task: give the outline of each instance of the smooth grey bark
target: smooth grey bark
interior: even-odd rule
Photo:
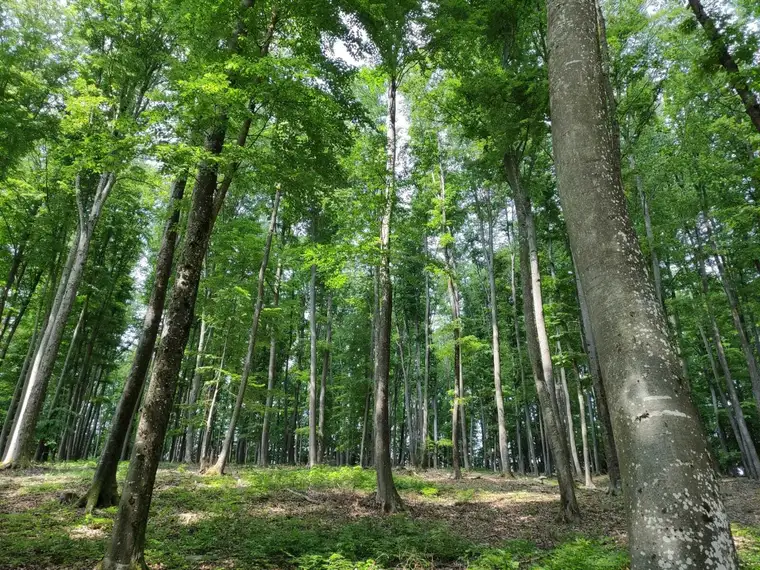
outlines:
[[[38,348],[40,340],[40,330],[44,328],[45,324],[40,328],[39,320],[43,309],[43,303],[41,300],[38,306],[32,335],[28,347],[8,409],[0,433],[0,455],[4,454],[8,436],[10,432],[16,417],[16,412],[21,395],[25,390],[26,382],[28,378],[28,373],[34,353]]]
[[[77,345],[80,333],[84,325],[85,319],[89,305],[90,295],[88,294],[85,299],[74,329],[59,377],[56,386],[53,398],[49,405],[47,418],[52,418],[55,414],[55,409],[59,400],[61,392],[74,349]]]
[[[393,481],[390,451],[390,429],[388,407],[392,321],[392,284],[390,271],[391,235],[392,216],[396,197],[396,171],[397,148],[396,111],[398,83],[396,75],[390,74],[387,92],[386,172],[384,200],[380,223],[380,262],[378,268],[378,308],[375,333],[375,358],[374,371],[375,393],[374,425],[375,445],[375,461],[377,484],[376,500],[382,511],[388,513],[405,509]]]
[[[564,408],[565,418],[564,425],[567,432],[568,442],[568,446],[576,475],[581,475],[581,469],[575,435],[574,421],[572,412],[570,396],[567,381],[566,370],[564,366],[560,366],[560,386]],[[559,340],[557,342],[557,352],[560,357],[562,356],[562,346]]]
[[[267,392],[262,427],[260,446],[258,457],[258,462],[259,466],[265,467],[269,465],[269,437],[270,419],[273,403],[273,393],[277,372],[277,333],[276,326],[272,323],[270,326],[270,350],[268,368]],[[277,268],[275,273],[272,306],[279,307],[280,288],[282,273],[282,261],[278,260]]]
[[[593,488],[594,486],[591,475],[590,454],[587,431],[587,426],[585,410],[585,398],[580,385],[580,377],[578,377],[578,382],[576,386],[577,396],[579,406],[581,426],[582,444],[584,460],[584,479],[586,488]]]
[[[276,188],[263,255],[258,274],[258,284],[253,316],[249,334],[248,345],[236,400],[221,451],[215,465],[206,470],[206,474],[223,474],[231,450],[237,423],[241,410],[253,362],[257,334],[264,302],[264,295],[265,277],[271,250],[271,245],[276,228],[277,216],[281,195],[279,183]]]
[[[447,281],[447,288],[453,321],[454,387],[454,399],[452,407],[452,465],[455,479],[461,479],[459,439],[461,435],[462,453],[465,463],[465,469],[470,469],[467,460],[467,437],[463,415],[463,407],[461,403],[464,396],[462,389],[463,385],[461,354],[461,322],[458,287],[456,281],[456,269],[454,264],[452,248],[449,242],[453,237],[447,224],[446,215],[446,181],[445,172],[442,160],[439,160],[439,178],[442,225],[445,240],[443,249]],[[439,155],[440,153],[440,140],[439,142]]]
[[[406,361],[403,348],[405,340],[401,330],[397,323],[398,340],[397,343],[399,358],[399,366],[402,374],[404,387],[402,416],[401,425],[402,429],[399,441],[399,451],[397,459],[397,464],[403,464],[405,454],[404,450],[406,442],[406,435],[409,434],[409,451],[410,459],[416,447],[413,435],[414,431],[413,420],[413,412],[411,406],[411,398],[409,378],[410,371]]]
[[[629,535],[632,570],[656,569],[677,561],[681,569],[737,570],[738,560],[705,435],[683,380],[676,351],[670,343],[666,320],[647,276],[646,267],[628,211],[620,177],[620,157],[616,153],[602,67],[596,6],[594,0],[548,0],[549,79],[553,145],[560,198],[572,249],[589,310],[618,446],[629,519]]]
[[[594,412],[594,408],[592,404],[592,397],[591,393],[593,389],[591,390],[586,390],[585,393],[588,415],[592,441],[592,442],[594,473],[599,476],[600,472],[600,464],[598,450],[598,442],[596,432],[596,422]]]
[[[183,460],[186,463],[192,463],[195,446],[195,432],[194,419],[197,413],[195,409],[201,390],[203,382],[203,378],[202,367],[207,343],[210,335],[208,329],[205,313],[202,312],[201,316],[195,363],[190,389],[188,396],[188,424],[185,431],[185,450]]]
[[[199,462],[201,471],[205,470],[210,462],[211,446],[211,441],[213,430],[213,425],[216,412],[216,405],[222,380],[227,352],[227,348],[231,324],[229,324],[223,347],[219,366],[216,372],[215,377],[214,385],[211,389],[211,397],[206,414],[203,436],[199,453]]]
[[[330,370],[331,344],[332,342],[332,294],[328,294],[327,301],[326,346],[323,355],[319,397],[318,405],[319,409],[318,426],[318,463],[324,462],[325,442],[325,418],[327,378]]]
[[[308,463],[309,467],[314,467],[318,464],[317,401],[317,341],[316,304],[316,284],[317,276],[316,265],[312,264],[310,268],[309,297],[309,320],[310,342],[310,368],[308,389],[309,409],[308,428],[309,426],[309,452]],[[312,222],[312,231],[315,240],[316,238],[316,232],[314,226],[315,222]]]
[[[117,504],[118,498],[116,475],[120,453],[129,432],[132,419],[138,404],[155,346],[159,327],[162,320],[167,290],[172,268],[176,244],[181,206],[187,179],[184,175],[177,178],[173,185],[169,216],[164,227],[161,244],[157,255],[153,289],[145,313],[140,337],[135,352],[130,370],[124,384],[124,388],[111,423],[111,428],[101,456],[90,488],[80,500],[79,507],[84,506],[89,513],[95,508],[105,508]]]
[[[77,197],[78,227],[71,244],[67,266],[68,270],[61,275],[53,311],[42,336],[42,341],[34,357],[26,387],[18,412],[18,420],[15,424],[1,466],[29,463],[34,454],[34,440],[35,430],[68,318],[82,278],[94,230],[102,212],[103,207],[116,181],[115,173],[107,172],[100,175],[89,210],[85,211],[80,185],[80,175],[76,176],[75,188]]]
[[[498,320],[496,286],[494,264],[494,252],[493,211],[489,192],[487,203],[488,212],[487,227],[487,238],[483,226],[482,218],[480,222],[481,240],[484,246],[489,285],[488,289],[492,332],[492,346],[494,393],[497,413],[498,446],[500,463],[498,468],[502,474],[511,474],[511,465],[508,444],[508,434],[506,424],[502,386],[501,371],[500,338]],[[522,448],[518,434],[518,444],[520,460],[520,470],[522,470]]]
[[[531,471],[536,477],[538,474],[538,464],[536,458],[534,445],[532,424],[529,412],[527,400],[527,382],[523,362],[521,336],[519,323],[516,292],[517,288],[515,266],[516,254],[513,239],[513,235],[510,231],[510,243],[512,246],[510,256],[510,273],[511,303],[513,311],[514,332],[515,336],[515,343],[521,390],[523,395],[524,405],[523,403],[528,449],[528,457],[530,464]]]
[[[424,327],[424,363],[423,392],[422,399],[420,403],[421,413],[421,421],[419,463],[423,468],[428,466],[428,453],[427,449],[428,433],[428,413],[430,365],[430,322],[431,310],[429,282],[429,276],[427,272],[425,274],[425,304]],[[427,252],[427,236],[425,239],[425,249]]]
[[[516,214],[519,226],[520,264],[523,294],[523,305],[528,351],[545,429],[544,434],[549,444],[556,468],[560,492],[560,518],[565,521],[573,521],[579,519],[580,513],[576,497],[571,461],[566,440],[563,436],[559,410],[554,387],[554,374],[543,309],[541,280],[538,256],[536,232],[530,197],[520,181],[519,168],[516,157],[507,152],[504,157],[504,164],[508,181],[514,194]],[[551,472],[547,449],[544,456],[547,473]]]
[[[573,256],[573,263],[581,317],[583,340],[584,346],[588,360],[594,393],[602,429],[602,438],[609,481],[608,494],[616,495],[622,492],[622,486],[618,454],[605,389],[593,332],[591,325],[587,303],[575,261]]]

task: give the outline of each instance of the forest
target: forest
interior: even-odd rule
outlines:
[[[243,569],[712,570],[760,569],[760,4],[753,0],[1,0],[0,19],[0,569],[201,570]]]

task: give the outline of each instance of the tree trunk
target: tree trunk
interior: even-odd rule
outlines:
[[[756,130],[760,133],[760,103],[754,93],[751,85],[742,75],[735,60],[729,51],[723,36],[712,17],[707,14],[700,0],[688,0],[689,6],[706,33],[713,49],[716,53],[719,62],[726,71],[729,82],[739,96],[744,106],[745,110]]]
[[[598,450],[598,442],[596,432],[596,422],[592,404],[592,400],[591,391],[587,390],[585,392],[587,410],[588,414],[592,442],[594,474],[598,475],[600,474],[600,464]]]
[[[42,342],[34,358],[26,388],[18,413],[18,419],[11,434],[8,447],[2,461],[3,466],[28,463],[34,455],[34,440],[35,430],[67,321],[83,275],[93,232],[102,211],[103,206],[117,179],[113,173],[105,173],[100,176],[89,212],[85,213],[83,209],[79,187],[79,175],[77,175],[76,190],[79,208],[79,226],[71,245],[67,266],[71,269],[62,274],[51,317],[42,336]]]
[[[85,506],[88,513],[95,508],[104,508],[117,504],[118,498],[116,475],[120,454],[131,425],[131,421],[138,404],[155,346],[159,326],[162,320],[167,288],[172,268],[177,236],[181,205],[187,180],[185,176],[181,176],[175,181],[172,193],[171,214],[165,225],[161,243],[157,257],[153,289],[147,307],[140,338],[134,355],[132,364],[113,418],[110,432],[98,464],[90,490],[79,500],[79,507]]]
[[[657,254],[653,229],[649,207],[649,200],[643,185],[643,180],[636,168],[635,156],[631,153],[628,157],[630,168],[634,172],[636,189],[641,203],[645,226],[645,234],[650,255],[652,275],[654,283],[654,289],[659,304],[665,312],[665,309],[662,282],[659,259]]]
[[[258,461],[259,466],[265,467],[269,465],[269,430],[270,418],[273,402],[273,392],[277,369],[276,361],[277,351],[277,331],[273,322],[270,326],[270,349],[268,369],[268,376],[267,391],[265,409],[263,417],[261,439]],[[282,261],[280,260],[277,265],[275,276],[273,298],[272,304],[275,308],[279,306],[280,285],[282,274]]]
[[[738,434],[737,442],[740,448],[749,477],[753,479],[760,479],[760,459],[746,422],[725,352],[717,322],[706,294],[704,297],[711,326],[711,330],[720,365],[724,375],[727,390],[731,404]],[[717,371],[707,339],[700,326],[703,341],[707,352],[709,360],[713,368],[713,374],[717,377]],[[707,284],[704,271],[700,269],[703,285],[703,291],[706,291]]]
[[[581,472],[580,462],[575,438],[574,423],[571,406],[571,401],[568,387],[565,366],[560,366],[560,386],[564,406],[565,418],[564,425],[567,431],[568,442],[568,446],[576,475],[580,476]],[[562,356],[562,349],[561,342],[557,341],[557,347],[558,355]]]
[[[752,477],[752,473],[757,473],[756,465],[752,463],[747,452],[744,439],[738,425],[737,418],[732,410],[733,402],[730,406],[720,385],[720,375],[706,334],[701,324],[698,324],[698,328],[705,352],[707,356],[715,386],[717,389],[723,406],[727,413],[734,437],[740,450],[743,465],[749,476]],[[720,335],[718,332],[718,338],[720,341]],[[711,320],[711,331],[713,330]]]
[[[227,347],[231,323],[226,334],[219,366],[217,370],[210,402],[208,406],[205,423],[205,427],[199,453],[199,461],[201,472],[206,469],[210,461],[210,452],[216,406],[220,389],[227,351]]]
[[[318,420],[317,416],[318,412],[317,407],[317,351],[316,284],[317,276],[316,265],[312,264],[310,268],[309,297],[309,319],[310,341],[310,369],[308,390],[309,406],[309,467],[315,467],[318,462],[318,440],[317,426]],[[316,231],[314,226],[316,222],[312,221],[312,227],[313,237],[316,242]]]
[[[497,300],[494,265],[493,212],[489,195],[488,205],[488,230],[486,258],[489,284],[489,298],[492,336],[493,376],[495,391],[495,396],[497,415],[498,441],[500,465],[500,473],[505,474],[511,473],[508,443],[508,435],[504,408],[501,375],[500,342],[497,309]],[[522,460],[522,449],[518,438],[518,444],[520,459],[520,470],[523,471]],[[483,230],[481,221],[481,235]]]
[[[185,431],[186,440],[185,451],[183,459],[184,463],[192,463],[195,446],[195,429],[194,420],[197,414],[196,407],[197,402],[203,383],[203,377],[202,368],[205,351],[208,341],[210,335],[208,330],[205,313],[202,312],[200,324],[195,362],[188,399],[188,424]]]
[[[566,440],[562,435],[559,410],[554,389],[553,369],[543,310],[541,280],[539,267],[536,234],[531,202],[526,190],[522,185],[520,180],[517,159],[510,154],[506,154],[504,160],[507,177],[514,194],[516,211],[519,228],[520,261],[523,292],[523,305],[528,351],[545,428],[544,432],[549,444],[556,465],[560,494],[560,519],[567,521],[577,520],[580,515],[575,493],[575,486],[570,458]]]
[[[36,289],[42,277],[42,270],[38,270],[34,276],[28,291],[21,304],[6,337],[4,339],[4,343],[0,355],[0,366],[2,365],[9,349],[10,345],[21,322],[33,298]],[[7,320],[10,316],[10,311],[4,324],[2,333],[0,333],[0,338],[2,338],[8,323]]]
[[[467,441],[466,424],[462,402],[464,397],[462,372],[461,345],[461,320],[458,289],[455,276],[456,270],[451,247],[449,241],[453,239],[446,218],[446,178],[442,158],[439,138],[438,142],[439,158],[439,178],[442,221],[442,228],[445,242],[443,248],[445,265],[447,277],[447,286],[452,315],[453,326],[454,378],[454,397],[452,411],[452,462],[455,479],[461,479],[460,455],[459,442],[461,436],[462,455],[465,465],[465,469],[469,469],[469,462],[467,450]]]
[[[520,378],[520,385],[524,401],[524,411],[528,449],[528,458],[531,465],[531,470],[534,476],[538,476],[538,465],[535,454],[535,449],[533,439],[533,434],[527,399],[527,382],[523,365],[521,339],[516,294],[517,288],[515,266],[516,253],[513,246],[510,258],[510,273],[511,303],[513,310],[513,316],[516,352],[517,352],[517,362]],[[510,235],[510,244],[513,245],[512,240],[512,235]]]
[[[714,383],[708,381],[710,389],[713,412],[715,419],[715,433],[717,434],[719,441],[721,450],[724,456],[728,455],[727,441],[720,423],[720,418],[719,411]]]
[[[221,451],[215,465],[206,471],[207,474],[223,474],[230,452],[238,419],[241,411],[248,380],[252,367],[257,333],[264,302],[264,296],[265,276],[270,254],[272,240],[275,232],[277,216],[281,194],[280,187],[277,184],[264,251],[258,274],[258,285],[253,317],[243,369],[240,379],[240,384],[237,397]]]
[[[318,442],[318,461],[321,465],[324,461],[325,435],[325,421],[326,389],[327,379],[330,368],[330,362],[332,335],[332,294],[328,294],[327,301],[326,347],[323,354],[323,358],[320,387],[319,400]]]
[[[176,277],[171,293],[164,330],[155,359],[151,380],[146,393],[129,467],[110,541],[101,570],[145,569],[144,553],[145,533],[156,474],[172,406],[172,399],[185,348],[191,331],[197,292],[203,264],[213,226],[214,194],[217,187],[218,161],[208,157],[200,163],[196,179],[183,248],[176,270]],[[210,130],[205,142],[206,152],[213,157],[220,156],[223,147],[227,126],[226,115]]]
[[[43,307],[43,301],[41,300],[37,310],[32,336],[29,342],[28,349],[21,368],[13,395],[6,414],[0,434],[0,456],[4,455],[8,436],[15,421],[17,408],[21,395],[25,390],[26,383],[32,358],[38,347],[40,340],[40,332],[39,321]],[[45,329],[45,322],[41,328]]]
[[[739,566],[727,518],[700,421],[683,383],[678,357],[669,340],[667,324],[646,273],[646,267],[627,210],[612,133],[600,52],[596,5],[592,0],[548,0],[549,75],[553,144],[560,197],[572,249],[587,302],[620,455],[625,492],[629,508],[629,535],[632,570],[655,569],[677,559],[682,568],[734,570]]]
[[[429,276],[427,272],[425,274],[425,302],[424,331],[424,363],[423,392],[422,399],[420,403],[421,413],[419,464],[424,468],[428,467],[428,454],[427,450],[428,430],[428,403],[429,399],[428,395],[430,370],[430,341],[429,337],[430,329],[430,318],[431,312],[430,301]],[[425,249],[427,252],[427,236],[425,239]]]
[[[375,365],[374,370],[375,392],[374,427],[375,437],[375,462],[377,482],[377,501],[382,511],[388,513],[404,509],[403,504],[393,482],[390,451],[390,428],[388,414],[388,390],[390,370],[392,304],[392,284],[390,272],[390,240],[392,215],[396,198],[396,112],[397,78],[392,74],[389,79],[387,104],[386,179],[384,202],[380,226],[380,262],[378,270],[379,297],[378,316],[376,323]]]
[[[760,412],[760,368],[746,333],[737,295],[728,275],[723,260],[717,250],[717,245],[713,238],[713,245],[716,249],[714,257],[725,294],[729,303],[732,319],[746,363],[751,382],[753,394],[757,408]],[[711,238],[711,232],[708,221],[708,230]],[[703,276],[705,279],[704,269],[702,269]]]
[[[581,317],[584,346],[588,359],[594,392],[602,427],[603,442],[609,482],[607,494],[618,495],[622,490],[619,461],[607,399],[595,341],[589,315],[588,306],[575,261],[573,256],[574,271]]]
[[[580,412],[581,430],[584,462],[584,468],[585,488],[593,488],[594,486],[591,475],[590,454],[589,449],[585,408],[585,399],[580,386],[580,377],[578,377],[578,382],[576,386],[577,396]]]

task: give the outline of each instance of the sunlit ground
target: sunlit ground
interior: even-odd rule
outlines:
[[[570,525],[557,523],[558,495],[555,481],[530,478],[503,479],[488,473],[470,473],[456,483],[446,471],[398,472],[394,476],[409,512],[392,516],[379,516],[373,504],[374,471],[349,468],[293,469],[235,469],[223,477],[205,477],[184,466],[166,465],[159,471],[148,530],[146,556],[153,569],[299,568],[306,570],[338,570],[387,568],[440,569],[622,570],[627,568],[625,524],[621,498],[606,496],[604,479],[596,480],[596,490],[577,489],[583,515],[581,522]],[[84,493],[95,466],[89,461],[0,474],[0,569],[91,569],[102,556],[116,509],[97,511],[92,515],[58,500],[62,492]],[[724,480],[723,487],[744,569],[760,568],[760,485],[743,480]],[[121,465],[120,480],[127,466]]]

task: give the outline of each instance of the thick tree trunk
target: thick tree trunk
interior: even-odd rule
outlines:
[[[602,69],[596,8],[594,0],[548,0],[549,77],[553,143],[559,191],[572,249],[586,298],[618,445],[629,515],[629,534],[632,570],[658,569],[676,559],[682,568],[731,570],[739,568],[727,518],[702,427],[682,379],[678,357],[669,340],[667,324],[646,273],[645,264],[627,210],[614,143]]]
[[[35,430],[67,321],[83,275],[93,232],[102,211],[103,206],[117,179],[113,173],[104,173],[100,177],[89,212],[84,212],[81,203],[78,174],[76,183],[79,209],[79,226],[72,242],[67,265],[70,269],[62,274],[50,319],[42,337],[42,342],[34,358],[26,388],[18,413],[18,420],[14,426],[7,449],[2,461],[3,466],[29,462],[34,454],[34,440]]]
[[[700,0],[688,0],[689,6],[706,33],[712,47],[716,53],[718,60],[727,73],[729,82],[739,96],[744,106],[745,110],[756,130],[760,133],[760,104],[747,79],[743,77],[737,64],[729,50],[721,32],[717,27],[714,19],[707,14]]]
[[[521,183],[516,159],[507,153],[504,160],[507,177],[514,194],[516,211],[519,228],[520,262],[523,292],[523,305],[528,351],[545,428],[544,432],[552,452],[556,467],[560,492],[560,519],[570,522],[579,518],[580,513],[576,498],[572,467],[566,440],[563,436],[560,421],[560,413],[555,395],[553,369],[543,310],[541,280],[538,260],[537,241],[531,202],[526,190]],[[548,450],[544,455],[545,465],[549,467]]]
[[[257,335],[264,299],[265,276],[270,254],[272,242],[276,227],[277,216],[281,194],[279,184],[275,193],[268,231],[263,255],[258,274],[258,285],[253,317],[250,330],[246,355],[237,396],[230,421],[219,457],[215,465],[206,471],[207,474],[223,474],[230,452],[238,419],[241,411],[249,376],[252,368]]]
[[[264,467],[269,466],[269,429],[271,412],[273,404],[273,393],[277,370],[277,331],[273,322],[270,326],[270,350],[268,368],[268,378],[266,399],[262,425],[262,429],[260,447],[258,458],[258,465]],[[282,272],[282,263],[280,259],[277,265],[275,276],[272,306],[276,308],[279,306],[280,287]]]
[[[388,413],[388,393],[390,369],[392,304],[392,284],[390,271],[391,225],[396,193],[396,111],[397,81],[396,76],[390,75],[387,101],[386,183],[383,209],[380,224],[380,263],[378,269],[379,300],[375,338],[375,361],[374,370],[375,392],[374,427],[375,437],[375,462],[377,482],[377,501],[382,511],[388,513],[403,510],[404,506],[393,482],[390,451],[390,429]]]
[[[181,205],[187,180],[185,176],[181,176],[174,183],[172,192],[171,213],[165,225],[161,243],[157,257],[153,289],[147,306],[140,338],[134,354],[133,361],[112,421],[110,432],[98,464],[90,490],[80,499],[79,506],[85,506],[88,513],[95,508],[104,508],[117,504],[118,498],[116,475],[120,454],[131,425],[131,421],[138,404],[155,346],[158,331],[163,315],[167,288],[172,269],[177,236]]]
[[[213,227],[214,194],[217,188],[218,162],[212,158],[203,160],[198,169],[182,252],[176,270],[176,278],[172,289],[163,333],[155,359],[151,380],[146,393],[128,472],[113,529],[112,537],[102,564],[102,570],[145,569],[144,552],[146,528],[156,474],[171,411],[173,394],[192,326],[196,297],[204,259]],[[223,147],[227,126],[227,117],[222,117],[206,137],[205,151],[213,157],[220,156]]]

